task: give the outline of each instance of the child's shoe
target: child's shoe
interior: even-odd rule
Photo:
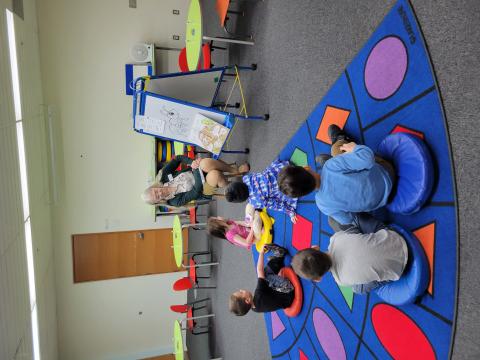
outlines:
[[[326,161],[328,161],[332,156],[328,154],[321,154],[317,156],[316,155],[315,160],[316,164],[318,169],[324,168],[323,167]]]
[[[283,257],[288,251],[288,250],[278,245],[274,244],[266,244],[268,245],[264,245],[265,251],[266,252],[271,252],[274,258],[275,257]]]
[[[328,128],[328,135],[332,143],[333,144],[339,140],[343,140],[349,142],[353,142],[354,140],[347,135],[346,132],[336,125],[335,124],[331,124]]]

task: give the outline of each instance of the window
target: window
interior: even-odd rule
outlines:
[[[11,71],[12,85],[16,123],[18,151],[19,157],[19,166],[23,207],[26,255],[27,259],[30,304],[32,331],[34,359],[39,360],[40,356],[38,322],[35,281],[32,237],[31,228],[29,202],[26,161],[24,140],[19,77],[14,22],[14,16],[12,12],[7,9],[6,11]]]

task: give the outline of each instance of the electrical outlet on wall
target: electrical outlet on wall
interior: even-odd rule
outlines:
[[[173,40],[180,40],[180,36],[178,35],[173,35],[172,39],[173,37]]]
[[[180,13],[180,11],[175,9],[172,11],[174,15],[179,15]]]

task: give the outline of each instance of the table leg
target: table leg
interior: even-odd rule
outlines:
[[[245,45],[249,45],[253,46],[255,42],[251,41],[241,40],[233,38],[221,37],[215,37],[203,36],[203,39],[209,41],[215,41],[220,42],[233,43]]]

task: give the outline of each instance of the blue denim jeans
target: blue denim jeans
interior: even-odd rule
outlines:
[[[276,291],[284,293],[288,293],[295,290],[292,284],[287,278],[278,275],[278,273],[284,266],[284,261],[285,255],[283,256],[273,257],[269,259],[267,264],[264,269],[265,273],[265,279],[268,283],[270,288],[274,289]]]

